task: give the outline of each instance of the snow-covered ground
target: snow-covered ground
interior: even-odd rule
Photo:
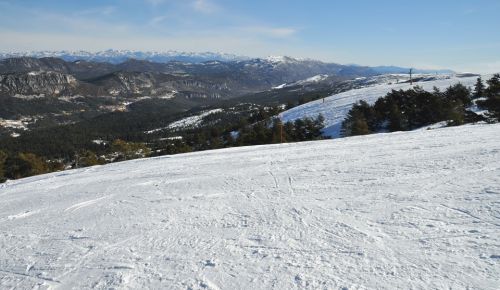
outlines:
[[[500,284],[500,124],[467,126],[376,135],[294,144],[246,147],[139,160],[50,174],[0,184],[0,288],[125,289],[497,289]]]
[[[287,84],[287,83],[271,88],[274,89],[282,89],[286,87],[291,87],[299,85],[305,85],[309,84],[316,83],[326,80],[330,76],[322,74],[324,75],[316,75],[312,77],[302,80]]]
[[[210,115],[224,111],[221,109],[214,109],[202,113],[200,114],[188,117],[185,118],[172,123],[168,126],[168,129],[179,129],[184,128],[197,127],[202,122],[204,118]]]
[[[291,109],[279,115],[283,122],[293,121],[304,117],[315,118],[321,113],[325,119],[324,136],[339,137],[342,123],[349,111],[356,102],[363,100],[371,104],[379,98],[384,96],[392,90],[409,89],[412,87],[409,83],[394,83],[395,77],[402,78],[405,82],[404,76],[392,75],[375,77],[377,81],[384,81],[384,83],[352,90],[325,98],[324,102],[320,99]],[[457,78],[459,77],[439,75],[439,76],[429,75],[429,78],[437,78],[437,80],[419,82],[413,83],[429,91],[436,87],[443,90],[452,85],[460,83],[468,87],[475,85],[477,77]],[[418,75],[422,79],[425,75]],[[390,79],[392,82],[385,82]]]
[[[157,128],[152,130],[146,131],[143,133],[150,134],[151,134],[163,131],[168,129],[173,130],[177,130],[189,128],[195,128],[199,126],[203,121],[204,118],[216,113],[223,112],[223,109],[215,109],[211,110],[200,113],[197,115],[190,116],[179,120],[169,124],[167,127]]]
[[[0,118],[0,127],[16,129],[24,130],[28,130],[27,126],[32,119],[30,118],[22,118],[18,120],[12,120],[4,119]]]

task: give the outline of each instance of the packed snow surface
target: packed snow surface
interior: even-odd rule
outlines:
[[[214,109],[212,110],[206,111],[198,115],[191,116],[174,122],[170,124],[167,128],[170,129],[178,129],[185,128],[196,127],[201,124],[204,118],[210,115],[224,111],[221,109]]]
[[[468,126],[377,135],[304,143],[237,148],[125,162],[28,178],[0,185],[0,288],[117,289],[497,289],[500,284],[500,124]]]
[[[316,83],[326,80],[330,76],[326,75],[315,75],[315,76],[302,80],[287,84],[287,83],[282,84],[271,89],[282,89],[287,87],[291,87],[301,85],[305,85],[309,84]]]
[[[325,127],[323,131],[325,136],[335,137],[339,137],[342,123],[350,110],[354,104],[362,100],[372,104],[382,97],[393,90],[406,90],[418,85],[429,92],[435,87],[444,90],[450,86],[455,84],[460,83],[468,87],[473,86],[477,80],[477,76],[471,77],[461,78],[454,76],[432,76],[428,75],[429,78],[436,78],[436,80],[429,81],[415,82],[413,86],[409,82],[399,83],[383,83],[352,90],[325,98],[310,102],[291,109],[280,114],[282,121],[287,122],[306,117],[315,118],[321,114],[325,119]],[[376,76],[377,81],[388,79],[394,81],[394,75]],[[416,75],[421,79],[425,75]]]

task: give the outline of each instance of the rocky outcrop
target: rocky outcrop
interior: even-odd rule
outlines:
[[[72,95],[79,85],[79,82],[73,76],[56,72],[31,72],[27,73],[15,73],[0,75],[0,95],[35,95],[58,96],[62,94]]]

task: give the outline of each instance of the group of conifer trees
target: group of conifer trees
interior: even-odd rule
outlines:
[[[70,160],[58,159],[51,159],[42,157],[30,152],[24,152],[20,153],[0,151],[0,182],[4,182],[8,179],[17,179],[51,172],[60,171],[69,168],[78,168],[108,163],[112,162],[138,158],[149,156],[151,151],[144,143],[128,142],[118,139],[106,146],[106,154],[98,155],[94,152],[87,149],[78,151]]]
[[[491,79],[487,80],[487,88],[483,85],[482,80],[479,78],[476,84],[474,93],[475,97],[482,98],[476,102],[482,108],[488,110],[489,113],[488,116],[491,121],[500,121],[500,74],[495,74]]]
[[[275,116],[282,110],[276,108],[260,109],[247,117],[243,118],[236,124],[226,123],[195,129],[177,138],[164,138],[162,142],[152,143],[133,142],[117,139],[112,142],[100,145],[99,150],[83,149],[79,150],[72,156],[68,158],[51,158],[38,156],[33,153],[5,152],[0,150],[0,182],[10,179],[15,179],[57,171],[63,170],[67,168],[78,168],[137,158],[173,154],[212,149],[251,145],[270,144],[284,142],[293,142],[322,139],[321,130],[324,126],[322,115],[313,120],[308,118],[298,119],[292,122],[283,123]]]
[[[411,130],[436,123],[446,121],[448,125],[460,125],[466,123],[481,121],[498,121],[500,117],[500,75],[495,75],[487,81],[488,87],[485,86],[479,77],[473,91],[461,84],[451,86],[443,92],[436,88],[432,92],[428,92],[417,86],[408,90],[394,90],[371,105],[364,101],[359,102],[353,106],[342,125],[341,135],[346,136],[363,135],[378,132],[387,132]],[[487,116],[478,115],[467,109],[472,105],[474,100],[478,106],[489,111]]]

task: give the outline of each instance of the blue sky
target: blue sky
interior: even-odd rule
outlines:
[[[216,51],[258,57],[273,55],[285,55],[310,58],[341,63],[354,63],[366,65],[396,65],[426,68],[450,68],[462,71],[493,72],[500,71],[500,0],[422,0],[414,1],[392,0],[351,0],[347,1],[325,0],[155,0],[88,0],[84,1],[58,0],[0,0],[0,51],[51,50],[82,50],[95,51],[108,49],[205,51]]]

